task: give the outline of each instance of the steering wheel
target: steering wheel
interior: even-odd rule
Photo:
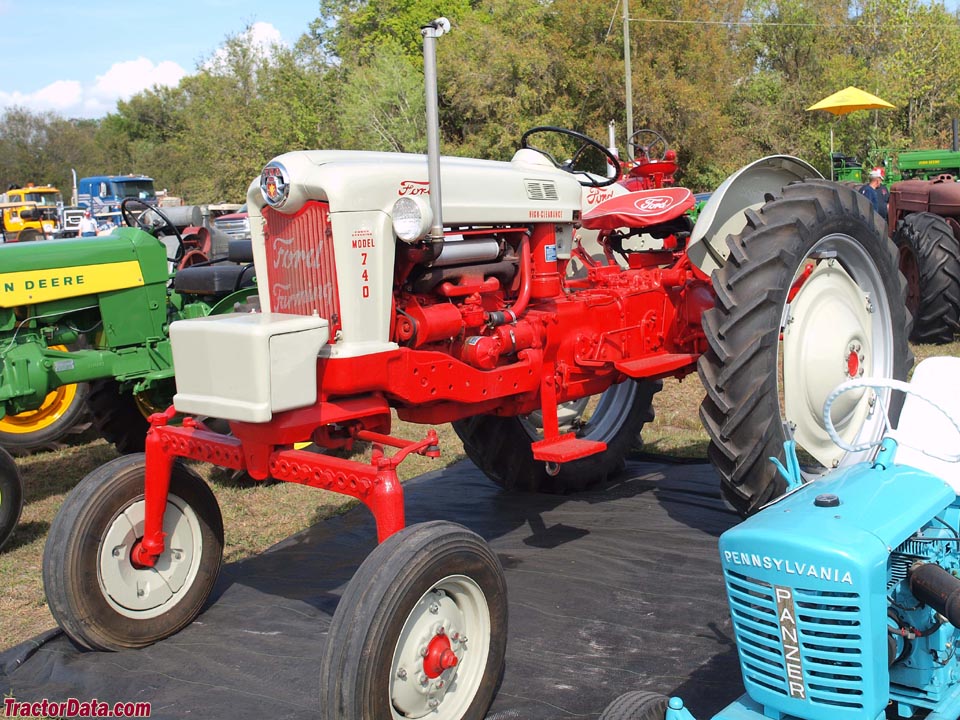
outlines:
[[[163,229],[170,228],[177,239],[178,247],[175,257],[171,261],[176,263],[182,258],[186,251],[184,241],[180,231],[174,223],[157,207],[149,204],[137,198],[129,197],[121,201],[120,209],[122,217],[127,226],[139,228],[157,237]],[[162,225],[158,226],[147,224],[142,218],[148,211],[153,213],[163,221]],[[130,209],[130,205],[138,205],[144,209],[138,216]]]
[[[610,150],[598,142],[581,133],[569,129],[552,126],[538,126],[524,132],[521,138],[521,148],[533,150],[540,153],[546,157],[557,167],[577,176],[581,184],[590,187],[605,187],[618,181],[621,176],[621,169],[620,162]],[[529,137],[536,133],[555,133],[568,136],[578,141],[580,145],[568,161],[561,162],[548,151],[530,144]],[[583,169],[577,169],[577,164],[589,150],[598,150],[605,159],[608,168],[612,168],[616,171],[612,177],[601,176]]]
[[[823,410],[824,427],[831,440],[840,448],[849,452],[860,452],[874,448],[883,443],[883,438],[857,445],[852,445],[843,440],[837,432],[831,417],[831,409],[834,402],[840,395],[852,390],[866,388],[883,390],[888,389],[912,395],[922,400],[935,409],[949,421],[955,430],[960,436],[960,425],[956,419],[934,400],[920,392],[909,383],[893,379],[883,378],[858,378],[846,381],[837,386],[826,398]],[[911,445],[915,449],[931,457],[948,462],[960,462],[960,453],[951,455],[942,455]]]
[[[659,133],[650,129],[640,129],[633,133],[628,140],[628,147],[632,144],[636,150],[641,150],[646,159],[652,162],[657,162],[661,161],[665,158],[669,145],[663,136]]]

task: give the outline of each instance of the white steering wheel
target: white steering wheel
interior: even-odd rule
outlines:
[[[910,383],[888,378],[858,378],[846,381],[837,386],[827,397],[824,403],[823,414],[824,428],[833,442],[842,449],[849,452],[862,452],[878,446],[883,442],[884,438],[856,445],[849,444],[838,434],[831,418],[831,409],[834,402],[839,396],[851,390],[867,388],[880,390],[887,389],[897,391],[920,399],[936,410],[949,421],[960,439],[960,424],[956,418],[934,400],[913,387]],[[909,444],[909,446],[922,453],[936,459],[953,463],[960,462],[960,453],[943,455]],[[887,432],[890,432],[888,414],[885,407],[881,407],[887,427]],[[891,437],[899,442],[894,430]],[[883,402],[878,394],[877,400],[882,406]]]

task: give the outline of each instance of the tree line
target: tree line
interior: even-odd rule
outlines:
[[[259,48],[248,31],[226,39],[220,49],[174,88],[156,87],[136,95],[99,120],[79,120],[13,107],[0,115],[0,187],[29,181],[69,188],[71,167],[81,175],[136,172],[151,175],[160,186],[192,203],[238,201],[267,160],[289,150],[327,148],[424,152],[426,147],[420,25],[438,16],[448,16],[454,29],[437,44],[442,145],[444,154],[509,159],[523,131],[538,124],[571,127],[606,142],[608,121],[615,120],[623,136],[625,118],[622,12],[617,0],[319,0],[318,15],[293,47]],[[960,115],[960,19],[937,0],[630,0],[634,125],[660,131],[678,152],[682,182],[695,190],[710,190],[741,164],[770,153],[788,153],[807,159],[828,175],[830,127],[838,149],[875,165],[882,149],[949,148],[950,119]],[[840,118],[804,108],[851,84],[894,103],[896,111],[860,111]]]

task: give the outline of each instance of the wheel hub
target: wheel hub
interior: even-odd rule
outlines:
[[[439,677],[444,671],[454,667],[458,664],[459,660],[452,648],[449,638],[443,633],[435,636],[429,643],[427,654],[423,662],[423,672],[431,679]]]
[[[412,609],[399,636],[392,664],[391,699],[394,718],[419,718],[429,716],[438,720],[452,720],[461,718],[482,680],[489,645],[481,640],[489,635],[489,617],[482,591],[472,580],[463,576],[452,576],[432,586]],[[481,637],[480,644],[471,649],[467,635],[468,631]]]
[[[838,263],[827,261],[819,264],[802,285],[790,306],[783,333],[784,414],[787,421],[793,424],[796,441],[821,464],[829,468],[842,457],[843,451],[836,447],[826,434],[822,421],[822,407],[827,396],[840,382],[872,372],[871,346],[873,341],[872,322],[873,305],[870,298]],[[834,406],[833,417],[841,436],[856,435],[872,407],[862,390],[845,394]]]
[[[197,571],[202,548],[201,531],[198,518],[192,509],[174,496],[170,496],[164,516],[165,550],[153,567],[146,568],[133,563],[132,555],[143,534],[145,501],[139,500],[131,504],[115,517],[109,526],[100,545],[98,572],[101,589],[110,605],[122,615],[138,619],[144,619],[164,613],[180,600],[192,583]]]

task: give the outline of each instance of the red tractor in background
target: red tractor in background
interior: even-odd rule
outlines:
[[[67,498],[51,529],[42,567],[49,607],[66,634],[85,647],[110,650],[148,645],[184,628],[198,615],[214,586],[222,559],[223,525],[214,495],[181,460],[192,459],[354,496],[372,509],[380,542],[343,593],[329,633],[321,674],[321,707],[325,718],[483,718],[496,690],[506,647],[506,592],[501,565],[482,539],[464,528],[441,521],[405,527],[403,493],[394,469],[409,453],[439,454],[436,432],[411,440],[391,436],[391,415],[426,424],[452,422],[469,456],[493,482],[509,489],[567,492],[600,482],[617,472],[646,421],[661,379],[699,372],[708,392],[702,411],[727,499],[747,513],[785,489],[766,457],[781,456],[787,436],[805,450],[810,472],[859,459],[836,450],[822,426],[822,399],[841,379],[868,374],[904,377],[911,363],[897,257],[868,201],[851,189],[822,180],[807,163],[784,156],[765,158],[736,172],[713,194],[694,226],[686,214],[694,199],[686,188],[628,189],[617,185],[620,163],[603,145],[575,131],[543,126],[526,132],[510,163],[439,156],[434,43],[450,26],[442,18],[423,28],[428,106],[428,155],[301,150],[270,161],[247,193],[261,312],[195,319],[171,325],[177,388],[173,407],[152,417],[144,455],[119,458],[88,475]],[[862,393],[834,412],[840,433],[851,442],[878,437],[885,423],[873,393]],[[293,449],[301,441],[338,449],[362,440],[374,444],[369,463]],[[197,416],[228,419],[231,435],[210,432]],[[598,233],[599,254],[586,250],[576,234],[583,229]],[[590,205],[584,197],[610,190],[612,196]]]
[[[960,330],[960,185],[952,174],[945,173],[931,179],[915,178],[894,183],[891,187],[888,208],[888,223],[894,241],[898,248],[900,268],[907,281],[907,307],[915,319],[911,339],[917,342],[940,343],[951,342]]]

